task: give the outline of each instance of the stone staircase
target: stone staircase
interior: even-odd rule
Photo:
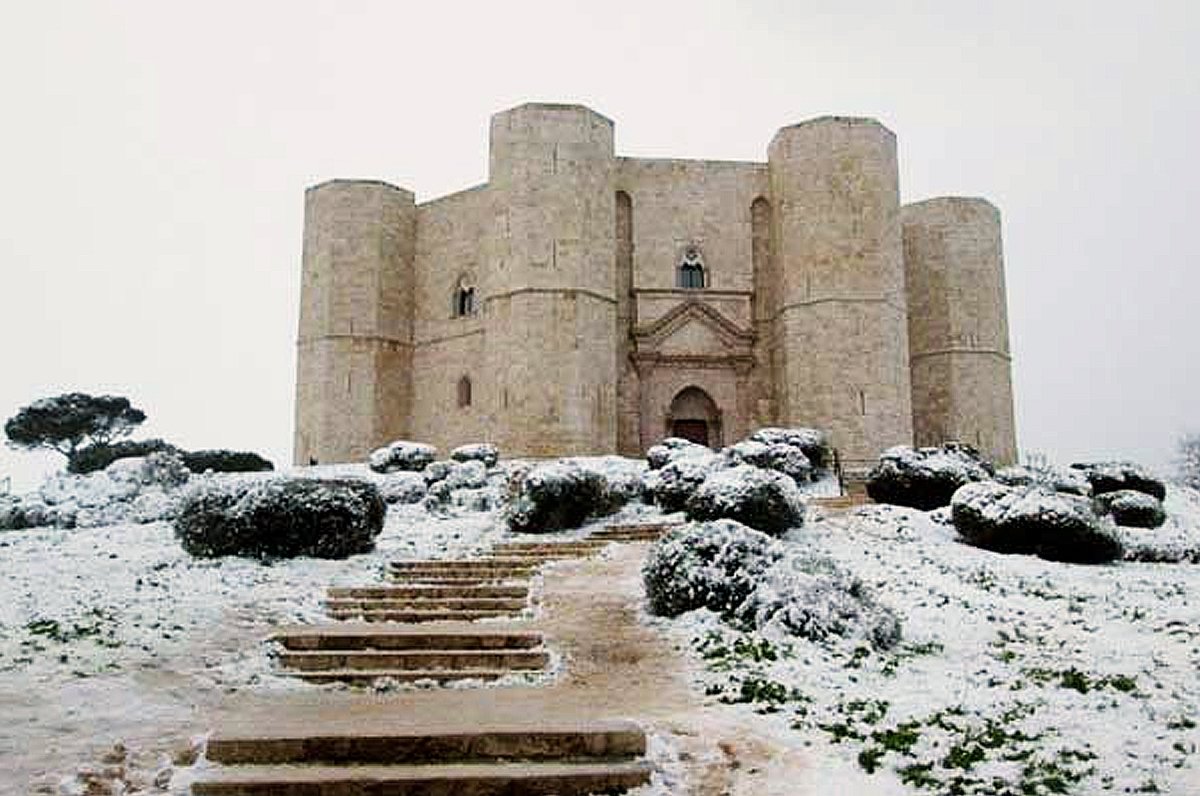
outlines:
[[[812,505],[831,511],[845,511],[860,506],[874,503],[865,493],[860,494],[855,493],[839,496],[810,498]]]
[[[194,796],[494,796],[517,794],[571,796],[596,793],[620,793],[649,781],[651,766],[639,760],[646,752],[645,734],[630,722],[607,722],[565,727],[525,726],[475,726],[459,729],[401,728],[373,731],[345,728],[334,732],[305,730],[247,734],[217,733],[208,740],[207,759],[224,767],[193,786]]]
[[[282,632],[272,637],[282,648],[277,657],[289,675],[313,683],[341,682],[353,685],[369,685],[380,680],[404,683],[431,681],[442,684],[457,680],[496,680],[511,674],[543,671],[550,661],[541,633],[516,629],[501,629],[463,623],[435,627],[399,624],[315,626]]]
[[[332,728],[327,720],[307,722],[292,730],[254,723],[253,730],[216,732],[207,743],[207,761],[216,765],[191,787],[194,796],[467,796],[618,793],[649,782],[651,767],[640,759],[645,754],[645,732],[629,722],[585,722],[549,728],[545,722],[492,726],[464,717],[460,726],[383,726],[378,718],[358,722],[348,715]],[[391,562],[388,584],[329,588],[324,604],[333,624],[296,627],[274,634],[281,670],[305,682],[369,685],[382,681],[447,683],[469,680],[492,681],[511,675],[544,671],[551,660],[542,634],[517,621],[529,606],[530,579],[545,562],[589,557],[610,544],[657,541],[673,525],[612,525],[585,538],[566,541],[506,542],[471,559]]]

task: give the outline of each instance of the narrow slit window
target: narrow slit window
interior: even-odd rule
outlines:
[[[464,408],[469,407],[472,403],[472,384],[470,378],[464,375],[458,382],[457,387],[457,403],[459,408]]]

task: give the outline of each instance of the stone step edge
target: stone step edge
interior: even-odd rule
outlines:
[[[431,785],[454,786],[472,794],[504,794],[519,793],[541,796],[552,794],[585,794],[631,788],[648,783],[653,769],[649,763],[637,761],[617,763],[490,763],[442,765],[343,766],[249,765],[210,770],[192,785],[193,796],[247,796],[287,792],[296,796],[371,793],[382,793],[381,787],[390,787],[386,792],[396,795],[427,793]],[[373,790],[360,790],[365,785]],[[334,788],[347,787],[343,792]]]
[[[417,728],[384,732],[360,731],[265,735],[256,734],[217,733],[206,742],[206,759],[224,765],[267,764],[367,764],[384,762],[388,764],[439,764],[497,762],[611,762],[636,759],[645,755],[647,746],[645,733],[641,728],[624,723],[562,727],[481,727],[457,730]]]
[[[433,643],[430,639],[391,635],[372,636],[365,634],[338,635],[334,634],[316,634],[311,636],[287,636],[270,639],[290,652],[326,652],[359,651],[392,652],[415,651],[434,648],[424,644]],[[518,650],[539,649],[543,643],[543,639],[529,640],[515,637],[505,638],[500,643],[495,637],[484,640],[464,637],[461,642],[462,646],[442,646],[443,650]],[[404,638],[404,642],[396,641]]]
[[[550,653],[543,649],[524,650],[456,650],[450,651],[416,650],[395,651],[351,650],[291,651],[277,655],[280,666],[299,672],[360,671],[394,670],[399,671],[440,671],[455,672],[467,670],[480,670],[480,665],[514,671],[526,671],[544,669],[550,662]],[[369,661],[371,665],[354,665]]]
[[[520,599],[528,596],[529,590],[528,586],[491,586],[474,584],[462,586],[375,586],[351,587],[330,587],[326,593],[326,599],[383,599],[412,597],[423,598],[463,598],[472,597],[502,599]]]
[[[389,679],[404,683],[414,683],[422,681],[430,681],[440,683],[453,681],[470,680],[490,681],[512,676],[524,676],[542,673],[544,669],[428,669],[424,670],[404,669],[331,669],[306,671],[302,670],[281,670],[279,675],[319,684],[337,683],[356,684],[365,684],[384,679]]]

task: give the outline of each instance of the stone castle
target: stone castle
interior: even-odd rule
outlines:
[[[895,135],[873,118],[821,117],[784,128],[770,141],[766,163],[629,158],[614,154],[614,122],[584,106],[525,104],[492,117],[488,183],[418,205],[412,192],[378,181],[332,180],[306,191],[295,441],[296,463],[362,460],[374,448],[398,438],[428,441],[444,450],[469,441],[493,441],[509,456],[617,453],[637,456],[664,436],[684,436],[719,448],[767,424],[825,428],[846,466],[865,465],[890,445],[967,441],[1000,463],[1015,461],[1016,450],[999,211],[983,199],[946,197],[900,206]]]

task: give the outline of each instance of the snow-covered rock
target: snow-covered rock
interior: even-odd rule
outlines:
[[[647,497],[668,512],[682,511],[690,497],[709,475],[729,466],[729,460],[704,448],[705,453],[694,455],[680,456],[673,459],[658,469],[651,469],[643,475],[643,490]]]
[[[770,537],[732,520],[717,520],[711,522],[690,524],[671,532],[652,547],[643,566],[642,573],[650,611],[656,615],[672,617],[700,607],[731,615],[753,591],[763,572],[782,556],[782,546]]]
[[[1092,496],[1092,488],[1085,475],[1080,470],[1049,466],[1039,466],[1015,465],[997,470],[993,480],[1011,486],[1042,486],[1058,492],[1088,497]]]
[[[877,502],[905,506],[927,511],[948,505],[956,490],[965,484],[988,479],[990,474],[983,464],[968,453],[956,447],[915,448],[901,445],[893,447],[883,452],[878,463],[868,475],[867,488],[868,495]]]
[[[820,642],[835,637],[867,642],[879,650],[894,647],[901,637],[900,621],[894,612],[878,603],[863,582],[830,560],[795,550],[790,550],[761,574],[753,590],[737,610],[737,616],[744,625],[774,634],[794,635]]]
[[[1147,528],[1157,528],[1165,522],[1166,516],[1162,502],[1150,495],[1136,490],[1128,489],[1104,493],[1096,497],[1095,502],[1096,509],[1102,514],[1110,516],[1117,525],[1126,527]]]
[[[684,508],[689,519],[700,521],[720,519],[731,519],[762,532],[777,536],[803,523],[805,504],[803,498],[792,479],[780,473],[744,464],[709,473],[687,500]]]
[[[188,495],[175,522],[175,532],[185,550],[196,557],[240,556],[267,560],[296,557],[341,558],[373,550],[375,538],[383,528],[386,506],[374,484],[355,479],[325,480],[280,477],[262,480],[225,480],[207,484]]]
[[[713,455],[713,451],[706,446],[681,438],[669,437],[656,444],[649,449],[646,456],[648,465],[651,470],[656,470],[679,458]]]
[[[450,458],[457,462],[479,461],[489,468],[495,466],[499,458],[499,450],[495,445],[488,443],[475,443],[460,446],[451,451]]]
[[[368,463],[371,470],[380,473],[389,473],[399,471],[410,471],[419,472],[436,459],[437,450],[433,446],[417,442],[400,440],[378,449],[370,454]]]
[[[1166,497],[1165,483],[1141,465],[1131,462],[1114,461],[1110,462],[1072,463],[1071,468],[1079,470],[1091,484],[1093,494],[1097,496],[1105,493],[1123,490],[1136,490],[1152,496],[1161,501]]]
[[[420,502],[425,498],[428,491],[424,474],[409,472],[395,472],[387,475],[375,481],[377,488],[387,504],[411,504]]]
[[[1011,487],[992,481],[966,484],[954,493],[951,505],[953,522],[958,533],[971,545],[1001,553],[1033,554],[1048,560],[1081,563],[1102,563],[1122,557],[1123,548],[1115,529],[1094,512],[1091,501],[1086,498],[1054,492],[1042,487]]]

